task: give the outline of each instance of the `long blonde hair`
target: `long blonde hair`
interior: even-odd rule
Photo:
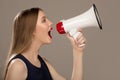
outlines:
[[[4,79],[5,79],[7,71],[8,63],[8,61],[11,56],[11,55],[15,54],[19,54],[25,51],[30,47],[32,40],[33,33],[36,27],[37,17],[38,19],[38,12],[40,11],[44,11],[40,8],[32,8],[24,10],[17,14],[17,15],[14,20],[13,25],[12,39],[9,52],[8,57],[6,63],[7,61],[6,65],[7,63],[4,75]]]
[[[18,53],[18,54],[23,52],[28,49],[31,43],[32,38],[33,34],[33,30],[34,31],[36,27],[35,28],[38,16],[38,12],[42,10],[43,9],[37,8],[30,8],[32,9],[28,9],[23,11],[16,16],[14,20],[14,26],[13,31],[12,42],[11,46],[10,55],[15,54],[13,53]]]

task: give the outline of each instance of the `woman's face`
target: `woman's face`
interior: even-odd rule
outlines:
[[[33,34],[34,35],[34,39],[38,41],[38,42],[42,44],[46,44],[51,43],[52,39],[51,33],[52,27],[52,22],[48,20],[44,12],[43,11],[39,11],[38,16],[37,23],[36,24],[36,28]]]

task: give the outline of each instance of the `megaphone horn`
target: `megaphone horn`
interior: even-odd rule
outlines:
[[[102,26],[101,19],[100,19],[98,11],[94,3],[93,6],[93,7],[96,18],[100,29],[102,30]]]
[[[75,37],[74,38],[75,40],[78,34],[76,36],[77,31],[78,33],[79,28],[94,27],[99,27],[102,31],[102,24],[99,16],[98,11],[95,4],[93,4],[91,8],[85,12],[84,13],[72,18],[65,20],[61,20],[58,24],[57,22],[56,28],[59,33],[62,34],[69,32],[71,36]]]

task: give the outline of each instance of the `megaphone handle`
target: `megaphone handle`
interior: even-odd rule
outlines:
[[[74,40],[76,40],[79,35],[82,33],[80,32],[78,32],[73,35]],[[82,44],[78,45],[78,47],[81,47],[85,45],[86,44]]]
[[[80,32],[76,32],[73,36],[74,40],[77,40],[77,37],[82,33]]]

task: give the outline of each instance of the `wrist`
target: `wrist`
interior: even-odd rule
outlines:
[[[73,56],[78,56],[76,57],[80,56],[83,56],[83,52],[84,54],[83,50],[73,49]]]
[[[73,48],[73,52],[76,53],[78,53],[83,54],[84,50],[80,48],[76,47],[78,48]]]

